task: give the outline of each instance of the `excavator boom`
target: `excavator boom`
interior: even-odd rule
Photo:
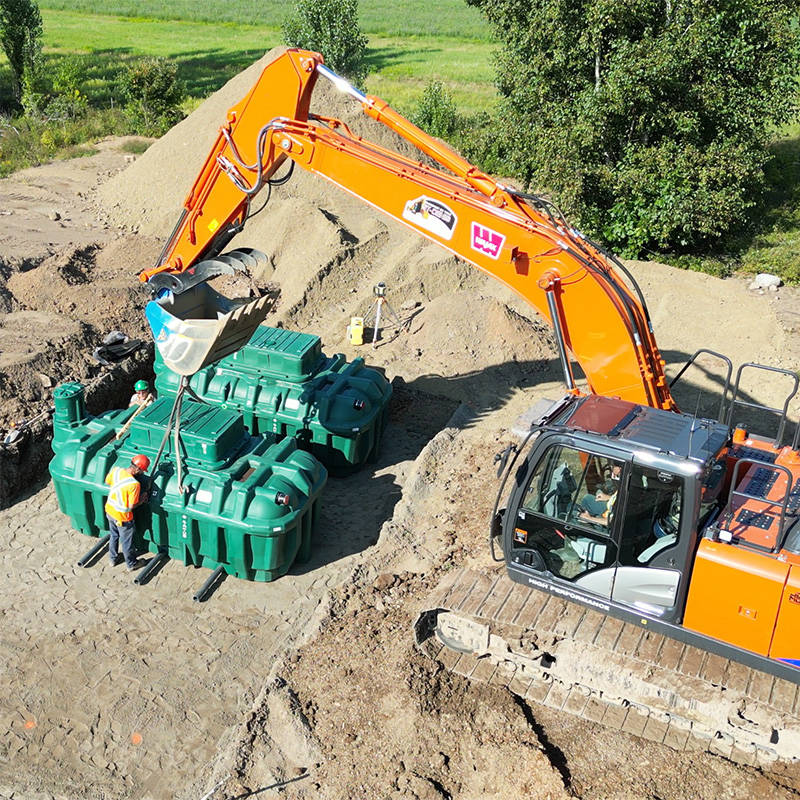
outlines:
[[[287,159],[322,177],[488,273],[519,293],[552,323],[561,349],[567,385],[574,389],[568,352],[579,362],[594,393],[619,397],[659,408],[674,409],[643,297],[621,264],[570,226],[550,203],[503,186],[401,116],[380,99],[363,94],[326,68],[318,54],[290,48],[266,66],[249,94],[231,110],[185,202],[184,211],[157,265],[140,276],[155,286],[165,280],[185,279],[201,262],[215,255],[245,224],[251,199],[264,187]],[[360,103],[365,114],[390,128],[441,165],[437,168],[407,158],[353,134],[343,121],[309,114],[310,94],[319,75],[325,77]],[[176,310],[185,347],[192,340],[191,319]],[[160,330],[167,351],[172,332],[164,323]],[[160,302],[159,316],[164,317],[165,302]]]

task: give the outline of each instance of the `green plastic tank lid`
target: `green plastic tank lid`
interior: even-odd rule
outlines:
[[[262,325],[256,331],[248,343],[239,351],[232,356],[220,362],[220,366],[232,366],[236,364],[243,364],[254,369],[280,373],[288,377],[297,378],[310,375],[323,357],[320,337],[316,335]]]
[[[58,385],[54,391],[53,396],[54,400],[59,400],[72,398],[83,393],[84,386],[79,382],[68,382]]]
[[[180,434],[186,457],[214,468],[236,451],[248,436],[241,414],[184,398],[181,409]],[[131,426],[129,440],[131,446],[135,448],[158,448],[166,430],[174,401],[174,397],[161,397],[137,416]],[[171,452],[173,437],[169,436],[167,452]]]
[[[54,409],[54,423],[56,427],[60,425],[72,425],[84,421],[88,416],[85,408],[84,387],[80,382],[69,382],[57,386],[53,393]]]

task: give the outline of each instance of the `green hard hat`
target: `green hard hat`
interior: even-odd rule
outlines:
[[[147,391],[149,388],[149,383],[145,380],[140,380],[135,383],[134,387],[135,391]]]

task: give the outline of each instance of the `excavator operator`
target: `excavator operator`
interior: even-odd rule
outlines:
[[[614,463],[611,468],[610,476],[603,484],[602,488],[598,489],[594,495],[586,495],[581,501],[582,510],[578,517],[582,520],[607,527],[610,515],[617,497],[622,468],[620,464]]]

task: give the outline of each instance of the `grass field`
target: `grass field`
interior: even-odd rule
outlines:
[[[41,8],[138,18],[162,19],[214,23],[232,23],[270,27],[278,29],[294,7],[294,3],[283,0],[227,0],[223,3],[202,3],[196,0],[40,0],[39,4]],[[361,0],[359,4],[360,25],[365,33],[385,37],[427,36],[490,41],[489,29],[477,9],[467,6],[463,0],[403,0]]]
[[[45,52],[48,57],[77,53],[86,56],[89,79],[86,90],[104,99],[109,95],[117,72],[125,61],[147,55],[161,56],[175,60],[191,97],[202,99],[282,40],[276,11],[275,25],[243,25],[232,21],[214,25],[203,22],[87,14],[45,8],[43,12]],[[492,43],[450,35],[408,36],[370,35],[368,58],[370,73],[365,88],[404,110],[413,109],[426,84],[432,80],[441,80],[451,91],[460,110],[467,114],[486,109],[496,96],[493,82]],[[152,0],[138,6],[167,6]],[[99,6],[99,3],[84,2],[71,5]],[[447,0],[447,6],[460,4],[461,0]],[[254,5],[242,1],[228,5]],[[134,4],[110,3],[114,7]]]

